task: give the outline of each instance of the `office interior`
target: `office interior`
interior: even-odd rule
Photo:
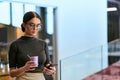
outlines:
[[[50,58],[51,56],[51,61],[58,64],[58,66],[56,66],[57,70],[56,74],[54,74],[52,79],[47,79],[50,80],[92,80],[89,76],[93,75],[98,72],[107,68],[113,64],[120,60],[120,52],[119,54],[120,49],[119,45],[120,41],[119,39],[120,35],[119,22],[119,14],[120,0],[97,0],[87,1],[81,0],[71,1],[67,0],[63,1],[57,0],[59,1],[53,0],[50,1],[46,0],[23,0],[25,1],[17,0],[0,0],[0,75],[0,80],[14,80],[9,76],[8,55],[9,46],[12,41],[18,38],[24,34],[21,30],[20,26],[22,22],[22,18],[25,12],[30,11],[36,11],[42,18],[42,30],[38,33],[37,37],[42,39],[46,41],[48,43]],[[111,8],[112,8],[116,9],[112,11],[106,11]],[[46,76],[47,78],[51,78],[51,76]],[[118,79],[120,76],[120,74],[118,74]],[[105,80],[102,77],[101,80]],[[100,78],[95,79],[96,80]],[[115,79],[110,79],[113,80]]]

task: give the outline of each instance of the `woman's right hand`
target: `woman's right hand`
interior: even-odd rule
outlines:
[[[30,71],[34,70],[37,65],[33,62],[35,61],[30,61],[32,60],[28,61],[27,61],[24,67],[25,71]]]
[[[35,69],[36,65],[33,61],[30,60],[29,62],[28,60],[24,66],[17,69],[15,67],[11,68],[10,69],[10,76],[13,77],[17,77],[21,75],[26,71],[31,71]]]

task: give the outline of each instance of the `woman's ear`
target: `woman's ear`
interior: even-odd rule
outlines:
[[[25,29],[25,25],[27,24],[23,23],[22,24]]]
[[[27,24],[23,23],[22,22],[21,27],[22,31],[25,32],[25,25]]]

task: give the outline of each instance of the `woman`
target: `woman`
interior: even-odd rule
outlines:
[[[10,75],[12,77],[16,77],[16,80],[45,80],[44,77],[43,73],[47,74],[48,75],[52,75],[56,70],[56,68],[51,66],[49,70],[47,67],[44,67],[50,63],[49,53],[48,55],[48,49],[47,45],[44,41],[37,38],[36,37],[38,32],[41,28],[41,17],[35,12],[29,11],[31,12],[27,12],[23,17],[23,23],[21,24],[21,28],[24,33],[24,35],[19,38],[11,43],[9,50],[9,59]],[[31,56],[38,56],[38,65],[34,63],[35,62],[30,59]]]

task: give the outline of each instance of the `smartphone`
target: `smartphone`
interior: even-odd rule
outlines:
[[[48,64],[47,63],[46,68],[51,69],[50,67],[57,66],[57,64]]]

